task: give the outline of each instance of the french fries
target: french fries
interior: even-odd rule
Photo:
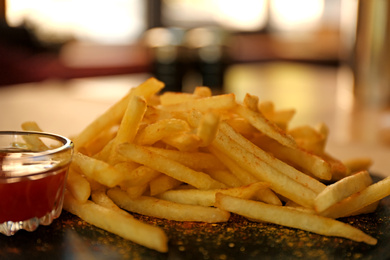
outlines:
[[[112,200],[121,207],[131,212],[162,218],[179,221],[197,221],[210,223],[227,222],[230,216],[229,212],[222,210],[216,208],[182,204],[147,196],[141,196],[134,199],[129,197],[126,192],[117,188],[108,190],[107,194]]]
[[[151,78],[146,81],[135,88],[132,88],[129,93],[107,110],[107,111],[97,118],[82,131],[73,141],[76,149],[85,145],[96,136],[103,131],[110,128],[122,120],[123,116],[125,112],[129,102],[133,96],[142,96],[146,99],[159,92],[164,86],[164,84],[154,78]]]
[[[251,219],[268,222],[290,227],[296,228],[328,236],[334,236],[343,237],[360,242],[364,242],[371,245],[375,245],[378,241],[376,239],[353,227],[347,224],[328,218],[285,207],[276,206],[230,196],[221,193],[217,193],[216,198],[216,206],[224,210],[236,213]]]
[[[272,102],[259,101],[258,97],[248,94],[241,104],[236,100],[234,94],[213,95],[208,87],[196,87],[193,93],[179,93],[167,92],[159,94],[164,84],[152,78],[135,88],[84,129],[74,140],[77,148],[69,175],[65,200],[65,209],[94,225],[161,252],[167,252],[167,237],[161,229],[144,224],[131,217],[131,213],[135,213],[178,221],[199,221],[211,223],[227,222],[233,212],[254,221],[263,221],[305,230],[323,235],[341,237],[373,245],[377,243],[376,239],[348,224],[335,219],[375,211],[380,200],[390,194],[390,178],[373,184],[367,169],[372,163],[367,159],[348,160],[345,164],[325,151],[329,131],[324,123],[316,127],[304,126],[289,129],[289,123],[295,113],[295,109],[277,110]],[[38,129],[36,125],[29,123],[24,126]],[[331,179],[334,184],[324,184]]]
[[[317,212],[321,212],[325,210],[331,206],[348,197],[353,194],[361,191],[367,187],[372,184],[372,179],[367,171],[363,171],[347,177],[335,183],[328,186],[316,197],[315,202],[315,208]]]
[[[143,223],[131,217],[112,209],[97,204],[89,200],[85,203],[81,203],[74,199],[70,193],[65,194],[64,209],[80,217],[89,223],[98,227],[145,246],[156,250],[160,252],[168,252],[167,241],[167,237],[162,229]]]

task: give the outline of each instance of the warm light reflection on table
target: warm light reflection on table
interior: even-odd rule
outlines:
[[[388,168],[390,155],[389,137],[390,131],[390,114],[385,111],[372,108],[361,108],[354,98],[350,75],[348,70],[327,67],[303,65],[286,63],[257,64],[239,65],[230,68],[226,75],[226,92],[234,92],[240,102],[246,93],[259,96],[261,101],[267,100],[275,102],[276,108],[296,108],[296,114],[291,123],[291,127],[304,124],[315,125],[322,122],[326,123],[330,129],[330,134],[327,149],[331,154],[341,159],[346,159],[358,157],[371,157],[374,162],[372,171],[381,175],[390,175]],[[124,95],[132,86],[136,86],[150,76],[146,74],[134,75],[78,79],[67,81],[59,81],[53,80],[40,83],[0,87],[0,130],[11,130],[20,129],[20,124],[25,121],[35,121],[46,131],[71,136],[77,134],[91,121]]]

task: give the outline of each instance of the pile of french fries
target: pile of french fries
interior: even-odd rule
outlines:
[[[329,131],[323,123],[315,127],[301,126],[290,129],[289,124],[295,113],[293,109],[277,110],[272,102],[260,101],[258,97],[248,94],[241,103],[237,101],[234,94],[213,95],[209,87],[196,87],[193,93],[160,92],[164,87],[163,83],[154,78],[150,78],[138,86],[131,89],[126,95],[90,124],[74,139],[75,151],[67,181],[64,209],[76,215],[93,225],[160,252],[168,252],[168,238],[162,228],[143,223],[133,217],[130,213],[135,213],[177,221],[198,221],[212,223],[227,222],[232,213],[244,216],[250,220],[267,222],[308,231],[327,236],[335,236],[375,245],[376,239],[356,228],[336,219],[375,211],[380,200],[390,194],[390,177],[373,184],[368,169],[372,161],[364,158],[342,162],[328,154],[325,148]],[[33,126],[24,125],[24,129],[35,130]]]

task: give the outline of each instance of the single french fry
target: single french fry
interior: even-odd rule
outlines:
[[[200,221],[210,223],[227,222],[230,216],[228,212],[216,208],[181,204],[159,199],[154,197],[144,196],[134,199],[130,198],[127,193],[117,188],[114,188],[107,191],[108,196],[120,207],[128,211],[155,217],[178,221]]]
[[[353,213],[386,197],[390,195],[390,177],[386,177],[386,178],[369,186],[363,190],[359,192],[354,194],[347,198],[335,204],[319,214],[323,216],[334,218],[338,218],[342,217],[349,216]]]
[[[214,206],[215,202],[215,197],[217,193],[221,193],[236,197],[248,199],[256,198],[258,193],[261,193],[263,190],[268,189],[269,184],[262,182],[257,182],[249,185],[230,188],[220,189],[207,190],[191,189],[183,189],[169,190],[162,193],[157,196],[158,198],[183,204],[195,205],[206,206]]]
[[[138,145],[132,144],[120,144],[117,151],[125,157],[138,163],[142,164],[151,168],[157,171],[161,172],[178,180],[189,184],[200,189],[223,188],[225,185],[213,179],[208,175],[202,172],[196,171],[189,168],[179,163],[168,158],[152,152],[146,148]]]
[[[289,129],[288,128],[288,125],[291,120],[295,114],[296,113],[295,109],[284,109],[286,110],[281,110],[275,111],[271,117],[267,118],[268,119],[273,122],[282,129],[285,130]]]
[[[345,217],[354,216],[362,215],[363,214],[367,214],[375,212],[375,211],[379,205],[380,204],[380,200],[379,200],[375,202],[358,210],[353,212]]]
[[[342,161],[336,158],[325,152],[319,156],[329,163],[331,168],[332,174],[332,181],[336,181],[346,177],[350,175],[351,173],[347,167],[348,166],[344,165]]]
[[[215,156],[213,154],[204,152],[187,152],[175,150],[153,147],[145,147],[154,153],[164,156],[170,159],[178,162],[192,169],[197,170],[203,170],[207,169],[216,170],[221,170],[226,169],[225,165]]]
[[[182,103],[163,106],[163,109],[170,111],[188,111],[193,109],[198,110],[202,112],[207,112],[211,110],[227,110],[232,109],[236,107],[235,96],[234,94],[222,94],[224,95],[219,95],[208,97],[191,100],[188,100],[188,102]]]
[[[134,199],[137,198],[141,197],[142,195],[146,195],[147,190],[148,191],[149,186],[148,182],[147,184],[145,184],[137,186],[131,186],[126,188],[126,192],[129,197]]]
[[[215,137],[216,133],[218,130],[218,128],[220,120],[220,116],[216,113],[208,112],[203,115],[200,122],[199,126],[197,130],[197,135],[200,139],[201,143],[200,146],[203,147],[209,146]]]
[[[273,102],[271,101],[262,101],[258,103],[258,111],[259,111],[268,119],[272,118],[275,112],[275,106]]]
[[[108,187],[113,187],[119,184],[124,178],[124,176],[112,166],[105,162],[82,154],[78,152],[76,152],[73,157],[72,165],[71,166],[76,168],[79,172],[83,174],[87,177],[92,179]]]
[[[169,105],[178,104],[186,102],[191,101],[197,98],[197,96],[190,93],[173,92],[167,91],[169,92],[165,92],[159,96],[161,104],[162,105],[164,106]]]
[[[256,133],[258,133],[258,130],[251,125],[246,119],[240,117],[236,117],[234,118],[230,118],[225,120],[230,126],[234,128],[234,130],[243,135],[244,136],[248,136],[246,137],[252,136]]]
[[[147,104],[144,98],[140,96],[132,96],[127,107],[124,115],[115,138],[115,144],[118,144],[128,142],[133,142],[136,134],[139,128],[140,123],[145,113]]]
[[[23,138],[27,145],[30,150],[35,151],[44,151],[49,149],[49,148],[39,137],[32,135],[24,135]],[[42,130],[35,121],[28,121],[23,123],[22,124],[22,129],[28,131],[44,132]]]
[[[250,95],[252,94],[247,93],[244,98],[244,105],[251,110],[255,112],[259,112],[258,108],[259,98],[258,96]]]
[[[21,126],[23,130],[30,131],[32,131],[43,132],[43,131],[35,121],[25,121],[27,122],[23,122]]]
[[[320,154],[324,153],[326,140],[326,136],[325,136],[314,128],[310,126],[306,125],[302,125],[288,131],[289,134],[294,137],[298,146],[308,151],[312,152],[316,154]]]
[[[265,188],[256,194],[256,196],[252,199],[256,200],[269,204],[278,206],[282,206],[283,204],[280,198],[269,188]]]
[[[178,187],[182,182],[176,179],[171,177],[164,174],[161,174],[161,175],[154,179],[150,181],[149,185],[150,189],[150,195],[153,196],[154,196],[168,190]]]
[[[257,129],[261,132],[273,139],[274,139],[284,145],[290,147],[296,147],[296,143],[292,136],[289,135],[275,124],[265,118],[261,113],[252,111],[248,108],[241,105],[238,105],[235,111],[237,113],[247,120]]]
[[[340,221],[304,212],[286,207],[276,206],[254,201],[234,197],[220,193],[217,193],[216,198],[216,206],[224,210],[241,215],[248,218],[272,223],[289,227],[296,228],[323,235],[347,238],[359,242],[364,242],[371,245],[375,245],[378,241],[376,239],[366,234],[360,230]]]
[[[156,122],[152,124],[150,124],[144,128],[137,134],[136,138],[135,143],[142,145],[151,145],[163,139],[164,137],[174,135],[179,133],[188,132],[190,131],[190,127],[186,121],[179,119],[172,118],[168,119],[163,119]]]
[[[174,147],[180,151],[189,152],[193,152],[197,151],[200,146],[202,141],[201,140],[196,134],[190,133],[180,133],[182,134],[173,135],[165,137],[162,141],[167,144],[173,147]]]
[[[121,172],[125,176],[123,180],[119,185],[123,188],[127,188],[129,187],[146,185],[148,183],[159,176],[161,173],[155,170],[150,168],[143,165],[135,164],[134,163],[130,161],[125,161],[127,162],[122,162],[115,165],[114,164],[115,169],[116,169]]]
[[[86,201],[85,203],[81,203],[74,199],[71,194],[67,192],[65,195],[64,204],[64,209],[71,213],[80,217],[80,218],[93,225],[130,240],[149,248],[162,252],[168,252],[168,238],[162,229],[148,224],[143,223],[131,217],[129,217],[117,211],[99,205],[91,201]]]
[[[75,199],[80,202],[86,202],[90,196],[91,194],[91,188],[90,184],[87,179],[80,174],[71,167],[68,171],[68,174],[66,183],[66,187],[72,194]]]
[[[122,160],[116,153],[114,150],[118,144],[129,142],[133,142],[133,141],[138,130],[142,119],[146,110],[146,102],[144,98],[140,96],[132,96],[126,109],[125,113],[121,122],[117,133],[113,140],[108,143],[97,156],[98,159],[104,160],[113,165],[114,164]]]
[[[366,170],[369,170],[370,166],[374,163],[373,162],[371,158],[356,158],[352,159],[346,160],[342,162],[348,169],[348,170],[350,173],[354,173]]]
[[[243,184],[236,176],[228,170],[224,169],[225,170],[217,170],[209,169],[205,172],[209,175],[214,179],[224,184],[228,187],[235,187],[242,186]]]
[[[206,86],[199,86],[195,87],[195,88],[193,92],[194,95],[200,97],[210,97],[212,96],[212,92],[210,88]]]
[[[315,208],[317,212],[321,212],[325,210],[331,206],[353,194],[361,191],[367,187],[372,184],[372,179],[367,171],[363,171],[344,178],[332,184],[327,186],[321,193],[319,193],[315,200]]]

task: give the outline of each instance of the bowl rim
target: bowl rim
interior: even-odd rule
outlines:
[[[23,158],[26,160],[34,160],[43,156],[51,156],[62,153],[66,152],[70,153],[69,159],[64,163],[59,163],[54,167],[44,171],[30,173],[28,174],[16,176],[8,176],[0,177],[1,181],[7,180],[13,182],[21,181],[29,178],[33,176],[46,176],[48,172],[53,172],[54,169],[59,169],[63,167],[67,167],[71,162],[73,155],[73,149],[74,145],[72,141],[68,138],[60,135],[46,132],[36,131],[0,131],[0,137],[9,135],[10,136],[16,136],[37,135],[49,138],[54,139],[62,143],[62,145],[55,148],[42,151],[36,151],[26,152]],[[7,160],[14,161],[18,161],[22,159],[19,157],[16,158],[8,157],[7,156]],[[6,152],[6,150],[0,148],[0,152]]]
[[[12,135],[16,136],[17,135],[21,136],[25,135],[38,135],[60,141],[63,144],[60,146],[55,148],[42,151],[32,151],[31,153],[31,157],[35,156],[39,156],[53,154],[61,152],[66,150],[73,149],[74,145],[72,141],[68,138],[64,136],[57,134],[47,132],[35,131],[31,131],[7,130],[3,131],[4,130],[0,131],[0,136]],[[0,147],[0,152],[4,151]]]

